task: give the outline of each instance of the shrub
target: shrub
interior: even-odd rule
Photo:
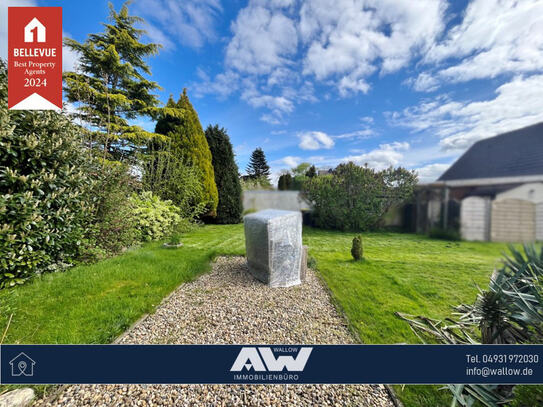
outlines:
[[[360,167],[351,162],[347,164],[341,164],[329,175],[307,178],[302,187],[302,192],[306,199],[313,204],[315,224],[319,227],[331,229],[362,231],[377,227],[391,206],[401,204],[412,196],[418,178],[415,173],[401,168],[379,171],[366,167]]]
[[[173,205],[171,201],[167,201],[161,200],[158,196],[154,195],[150,191],[146,191],[139,194],[134,194],[131,198],[131,202],[133,206],[133,214],[136,220],[136,228],[139,232],[140,237],[142,241],[149,241],[161,239],[172,234],[175,226],[180,222],[181,218],[179,212],[179,208]]]
[[[228,224],[239,223],[241,219],[242,207],[241,195],[242,191],[238,173],[238,168],[235,162],[233,150],[229,137],[225,129],[217,125],[208,127],[205,132],[206,138],[211,152],[216,186],[217,186],[219,199],[217,209],[217,215],[214,221],[220,224]]]
[[[203,187],[199,199],[200,202],[205,204],[208,216],[215,216],[218,203],[218,193],[214,175],[211,153],[198,116],[189,99],[185,88],[177,103],[172,98],[168,101],[162,117],[158,120],[155,131],[160,134],[168,136],[171,142],[171,154],[179,160],[198,167],[199,171],[199,180]]]
[[[451,229],[451,228],[446,229],[439,227],[435,227],[430,230],[429,235],[430,238],[443,240],[450,241],[460,241],[461,237],[459,231],[455,229]]]
[[[273,188],[268,178],[263,176],[262,177],[254,178],[247,177],[240,180],[242,190],[272,190]]]
[[[88,170],[92,160],[81,145],[79,129],[61,114],[49,111],[7,111],[7,77],[5,65],[0,62],[0,271],[0,288],[20,284],[36,273],[59,270],[72,263],[80,253],[81,243],[87,231],[89,215],[93,212],[88,196],[92,183]]]
[[[135,190],[139,187],[134,177],[130,174],[128,166],[118,162],[102,161],[95,168],[94,175],[96,182],[92,191],[92,195],[94,199],[94,208],[91,232],[89,236],[89,243],[86,248],[85,255],[90,261],[106,256],[119,253],[124,249],[133,245],[139,241],[139,236],[136,227],[136,221],[133,211],[133,204],[130,199]],[[95,250],[100,248],[103,252]]]
[[[363,257],[363,247],[362,238],[359,234],[358,236],[354,237],[352,243],[351,254],[354,260],[357,261],[362,259]]]
[[[289,190],[291,187],[292,182],[292,178],[291,173],[281,174],[278,180],[278,190]]]
[[[146,155],[141,157],[143,168],[142,186],[144,190],[150,191],[162,199],[170,201],[179,208],[181,217],[188,222],[192,222],[207,211],[207,203],[201,200],[204,193],[204,187],[200,180],[201,178],[201,172],[200,168],[173,154],[170,146],[162,146],[157,150],[151,151]]]

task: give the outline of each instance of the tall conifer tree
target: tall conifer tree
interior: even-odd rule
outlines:
[[[75,115],[88,124],[92,142],[103,147],[105,158],[119,160],[133,156],[136,150],[157,135],[129,123],[129,120],[144,115],[154,116],[161,110],[157,107],[159,102],[152,92],[159,88],[158,84],[145,78],[145,75],[151,75],[150,67],[145,63],[145,58],[157,54],[161,45],[152,43],[146,44],[139,42],[145,31],[135,28],[136,23],[143,21],[140,17],[130,15],[126,2],[117,13],[109,2],[109,22],[104,24],[104,33],[92,34],[82,43],[70,38],[64,39],[65,45],[79,54],[79,65],[76,72],[68,72],[64,73],[65,93],[68,101],[76,103],[77,111]]]
[[[209,125],[206,130],[205,133],[212,156],[212,160],[219,199],[217,210],[216,222],[224,224],[239,223],[241,219],[242,209],[242,205],[241,196],[242,190],[238,174],[238,167],[234,159],[234,155],[233,148],[226,130],[217,125],[213,126]]]
[[[218,203],[218,194],[212,162],[212,155],[198,116],[189,99],[185,88],[182,94],[176,103],[171,96],[156,125],[155,132],[167,137],[170,148],[170,153],[173,159],[180,160],[199,169],[200,181],[203,185],[201,201],[207,205],[207,216],[215,216]]]
[[[269,181],[270,172],[270,168],[267,162],[264,151],[259,147],[252,152],[249,163],[246,169],[248,176],[253,179],[265,178]]]

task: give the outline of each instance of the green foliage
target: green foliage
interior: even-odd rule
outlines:
[[[212,162],[214,171],[215,181],[218,191],[218,199],[217,214],[215,221],[221,224],[226,224],[239,223],[241,220],[241,214],[243,209],[241,196],[242,190],[238,174],[238,168],[235,162],[233,148],[226,130],[217,125],[213,126],[209,125],[206,130],[205,134],[212,156]]]
[[[292,182],[292,178],[291,173],[281,174],[278,180],[278,190],[287,190],[291,189]]]
[[[92,226],[88,244],[84,254],[87,260],[96,260],[107,255],[116,254],[140,241],[136,227],[136,222],[130,197],[138,187],[134,177],[130,175],[128,166],[119,162],[101,161],[94,172],[95,182],[92,193],[95,208],[92,217]]]
[[[243,176],[240,181],[242,190],[272,190],[273,188],[269,179],[269,178],[262,176],[263,177],[253,178],[247,177],[243,178]]]
[[[313,203],[315,221],[317,226],[324,228],[344,230],[367,230],[377,227],[384,216],[391,206],[400,204],[412,196],[417,180],[415,173],[401,168],[379,171],[366,167],[360,167],[351,162],[346,164],[341,164],[329,175],[308,178],[302,185],[302,192],[307,199]]]
[[[65,45],[79,54],[79,66],[76,72],[64,72],[65,94],[68,100],[77,104],[77,112],[75,116],[87,123],[93,130],[90,135],[93,142],[102,145],[104,152],[104,158],[112,157],[117,160],[131,156],[135,150],[157,135],[146,131],[141,127],[129,124],[128,120],[143,115],[157,116],[159,100],[151,93],[160,87],[143,76],[151,74],[149,66],[145,62],[146,57],[157,54],[160,44],[144,44],[139,41],[146,31],[135,28],[136,24],[143,23],[143,19],[129,14],[126,2],[117,14],[110,2],[109,22],[104,24],[104,33],[90,34],[84,43],[68,38],[64,39]]]
[[[363,236],[359,235],[355,237],[354,237],[352,241],[351,255],[355,261],[361,260],[363,257],[363,248],[362,237]]]
[[[439,227],[435,227],[430,230],[429,235],[430,238],[451,241],[460,241],[461,237],[459,231],[455,229],[450,228],[446,229]]]
[[[263,150],[259,147],[253,151],[246,169],[247,175],[252,179],[259,179],[264,178],[269,181],[270,172],[270,168],[267,162],[265,154]]]
[[[163,199],[172,201],[179,209],[180,214],[186,223],[192,222],[206,212],[207,204],[201,200],[204,193],[204,185],[200,182],[201,178],[201,169],[197,166],[189,162],[181,156],[173,154],[171,150],[171,143],[159,145],[150,145],[150,150],[146,154],[141,156],[142,168],[143,169],[142,178],[143,189],[151,192]]]
[[[0,279],[0,288],[20,284],[34,274],[62,269],[71,263],[80,254],[80,246],[88,226],[88,217],[92,210],[89,200],[89,192],[93,184],[88,172],[92,162],[80,142],[80,130],[60,114],[48,111],[7,111],[7,74],[5,64],[0,63]]]
[[[173,232],[175,226],[181,221],[181,217],[179,213],[179,208],[173,205],[171,201],[163,201],[158,196],[154,195],[150,191],[146,191],[139,194],[134,194],[130,200],[133,206],[133,213],[136,220],[136,228],[142,241],[160,240],[169,235]]]
[[[157,123],[155,131],[168,137],[170,156],[184,163],[197,167],[199,171],[199,180],[203,187],[197,203],[204,203],[208,216],[216,216],[218,201],[218,194],[212,162],[212,155],[197,114],[190,101],[185,88],[177,103],[170,98],[165,109]],[[183,192],[172,190],[174,194]]]
[[[455,308],[457,318],[449,318],[445,320],[437,320],[424,317],[416,317],[396,313],[400,318],[408,322],[412,329],[423,342],[434,341],[449,344],[510,344],[541,343],[543,339],[543,286],[541,282],[543,275],[543,248],[539,251],[533,246],[524,246],[523,253],[510,245],[511,257],[506,256],[502,267],[494,271],[487,290],[481,290],[473,304],[461,304]],[[513,385],[448,385],[453,395],[453,406],[459,405],[469,407],[477,401],[487,405],[498,405],[509,402],[513,395]]]

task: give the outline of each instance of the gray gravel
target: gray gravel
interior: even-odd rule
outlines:
[[[306,282],[300,286],[277,289],[270,288],[257,281],[249,274],[244,257],[221,257],[214,263],[212,271],[191,282],[182,285],[149,316],[138,324],[121,339],[119,343],[136,344],[258,344],[265,343],[288,344],[312,343],[317,344],[346,344],[355,343],[343,317],[335,310],[326,291],[312,270],[308,270]],[[55,401],[46,403],[40,399],[34,406],[257,406],[288,406],[293,405],[316,406],[393,406],[384,386],[354,385],[76,385],[65,388]]]

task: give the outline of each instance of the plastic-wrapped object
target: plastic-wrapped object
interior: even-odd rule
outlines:
[[[249,270],[253,276],[272,287],[288,287],[302,283],[300,277],[302,257],[302,217],[300,212],[293,211],[273,210],[269,209],[257,212],[244,217],[246,249]]]

